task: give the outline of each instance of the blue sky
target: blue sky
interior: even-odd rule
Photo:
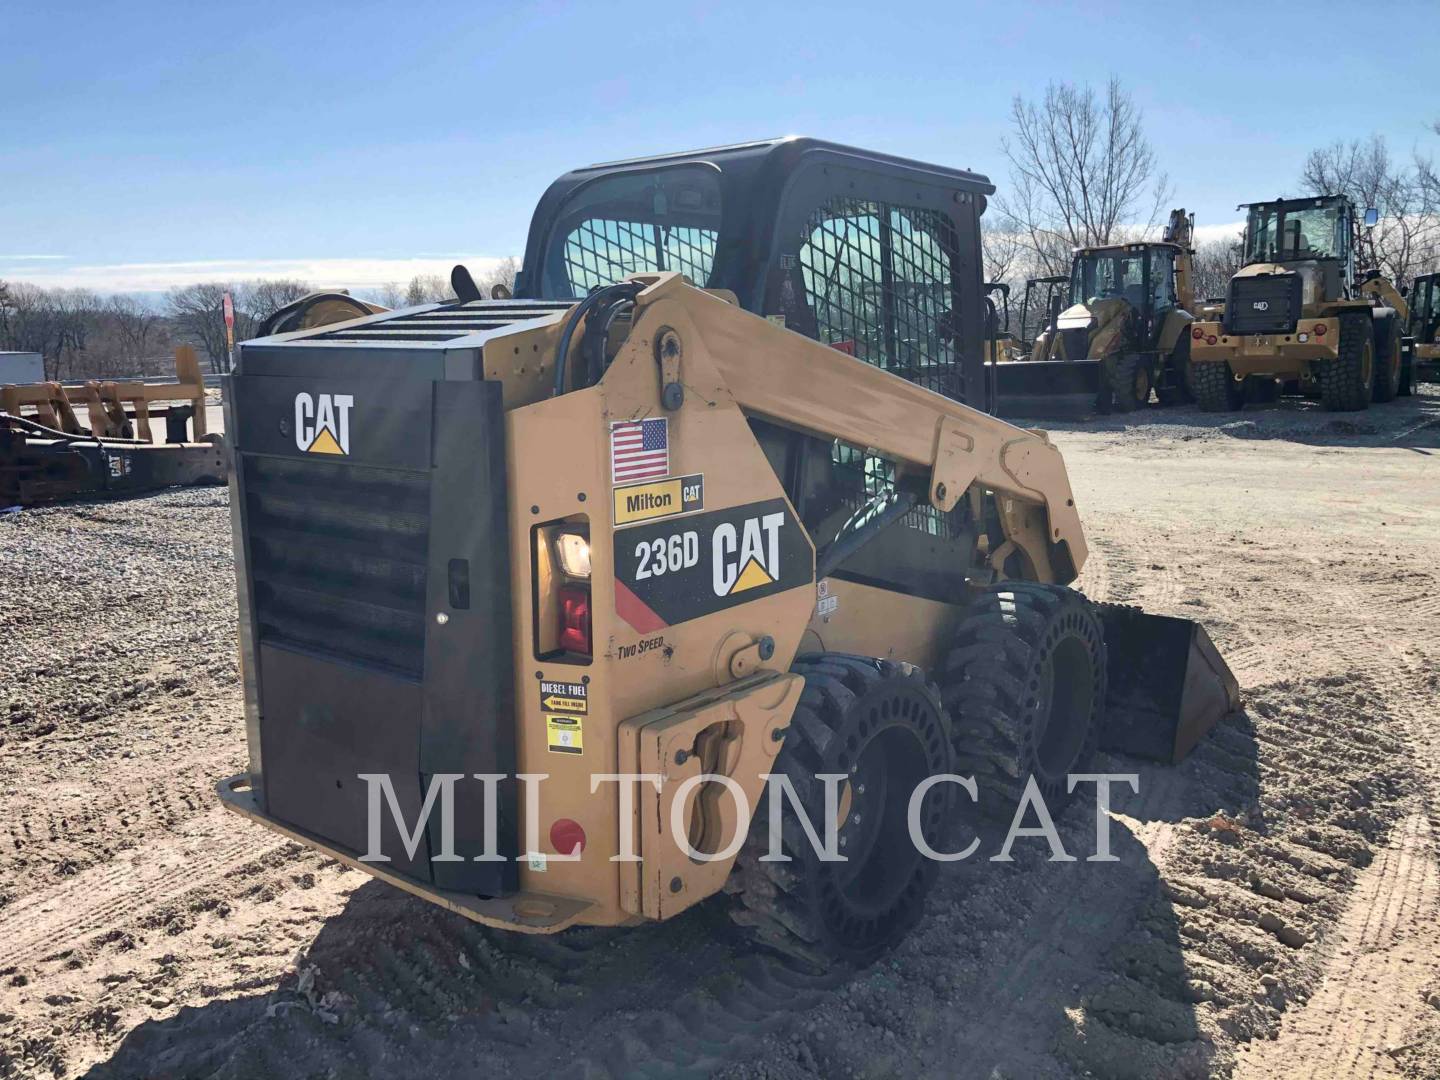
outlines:
[[[296,272],[334,285],[398,279],[454,261],[520,254],[531,207],[551,178],[580,163],[798,132],[985,172],[1003,186],[1007,172],[999,147],[1014,94],[1039,95],[1049,77],[1099,84],[1117,74],[1140,103],[1159,160],[1202,225],[1236,221],[1235,203],[1291,190],[1307,150],[1333,139],[1384,133],[1397,151],[1440,152],[1429,124],[1440,116],[1433,44],[1435,2],[1391,4],[1383,19],[1353,4],[1204,4],[1168,16],[1158,4],[852,3],[578,4],[68,3],[1,1],[0,278],[147,290],[174,281]]]

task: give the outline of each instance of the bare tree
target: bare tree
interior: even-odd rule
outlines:
[[[233,286],[220,282],[208,282],[172,288],[165,296],[169,313],[179,337],[201,348],[210,360],[212,370],[218,373],[228,373],[230,366],[225,323],[223,317],[223,297],[226,292],[233,292]]]
[[[44,358],[46,377],[52,379],[71,377],[84,368],[88,337],[95,324],[100,302],[95,293],[82,289],[45,289],[26,283],[14,283],[7,290],[4,306],[0,311],[0,340],[7,348],[40,353]]]
[[[110,297],[103,306],[103,313],[107,318],[120,360],[128,373],[146,374],[146,363],[153,351],[159,349],[165,333],[165,320],[162,314],[146,301],[133,296],[118,294]]]
[[[1110,79],[1101,98],[1091,87],[1052,82],[1038,105],[1017,95],[1012,104],[1013,137],[1002,140],[1002,149],[1011,165],[1012,192],[996,201],[1005,215],[1018,222],[1039,269],[1051,274],[1067,272],[1072,248],[1121,242],[1127,231],[1152,229],[1172,191],[1166,175],[1158,170],[1154,152],[1144,133],[1142,113],[1117,79]]]
[[[1030,255],[1025,232],[1017,221],[998,211],[994,216],[992,225],[982,227],[982,258],[986,282],[1001,282],[1015,286],[1022,283],[1029,263],[1033,261]]]
[[[255,279],[242,285],[236,298],[237,312],[237,340],[252,336],[262,322],[283,307],[316,290],[311,283],[295,279]]]
[[[1242,234],[1238,233],[1232,238],[1212,240],[1198,243],[1195,248],[1192,263],[1192,284],[1195,295],[1199,300],[1224,298],[1227,294],[1230,280],[1243,264],[1243,253]]]
[[[407,306],[405,287],[397,282],[388,282],[375,289],[361,295],[361,299],[370,299],[384,307],[392,310]]]
[[[1366,140],[1340,141],[1310,153],[1301,176],[1302,190],[1311,195],[1345,194],[1361,208],[1374,207],[1380,212],[1379,224],[1360,234],[1359,260],[1362,265],[1380,270],[1395,282],[1407,282],[1418,270],[1435,263],[1440,254],[1440,193],[1436,190],[1429,162],[1417,157],[1407,164],[1394,160],[1383,136],[1375,135]]]
[[[478,283],[484,295],[489,296],[496,285],[502,285],[508,291],[513,294],[515,281],[519,268],[518,260],[512,256],[503,259],[482,276]]]
[[[430,275],[415,275],[409,282],[405,292],[403,306],[414,306],[451,300],[455,298],[448,279],[437,274]]]

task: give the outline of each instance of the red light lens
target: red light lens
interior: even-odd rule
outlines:
[[[1318,337],[1324,336],[1327,332],[1327,327],[1324,323],[1314,325],[1314,334]]]
[[[1196,340],[1200,340],[1205,336],[1203,329],[1197,326],[1197,327],[1192,328],[1192,338]]]
[[[583,827],[576,821],[569,819],[558,819],[552,824],[549,834],[551,844],[557,854],[565,856],[578,855],[584,848],[587,839]]]
[[[1217,339],[1215,335],[1209,335],[1206,339],[1206,343],[1213,346],[1217,343]]]
[[[559,590],[559,615],[560,621],[558,645],[561,650],[591,655],[592,646],[590,596],[588,588],[572,586],[565,586]]]

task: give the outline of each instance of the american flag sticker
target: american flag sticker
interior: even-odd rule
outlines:
[[[614,484],[664,477],[669,474],[668,441],[668,419],[663,417],[631,421],[615,422],[611,424],[611,437],[612,480]]]

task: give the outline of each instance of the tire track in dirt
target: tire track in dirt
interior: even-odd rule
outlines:
[[[257,861],[286,846],[286,841],[273,841],[258,829],[237,827],[230,813],[216,806],[196,820],[185,836],[149,844],[133,855],[78,873],[61,886],[18,899],[0,910],[0,968],[15,967],[86,945],[95,935],[134,925],[146,915],[216,881],[247,863]]]
[[[1440,738],[1434,726],[1433,699],[1426,682],[1427,671],[1405,644],[1403,624],[1436,604],[1435,598],[1421,596],[1416,604],[1383,604],[1372,597],[1351,600],[1356,614],[1384,613],[1388,625],[1384,628],[1361,621],[1343,631],[1348,640],[1371,643],[1370,668],[1415,752],[1414,767],[1420,781],[1414,800],[1420,805],[1397,826],[1371,865],[1361,872],[1333,936],[1317,993],[1285,1021],[1278,1039],[1249,1054],[1239,1074],[1243,1080],[1268,1080],[1293,1077],[1311,1080],[1383,1080],[1404,1075],[1393,1051],[1430,1016],[1424,997],[1427,987],[1440,985],[1440,861],[1437,857],[1440,823],[1435,811]]]
[[[1403,821],[1373,864],[1360,875],[1335,934],[1335,943],[1319,990],[1302,1009],[1288,1016],[1277,1041],[1261,1045],[1240,1070],[1242,1080],[1289,1078],[1309,1080],[1379,1080],[1403,1075],[1389,1050],[1400,1045],[1409,1025],[1427,1008],[1420,994],[1440,976],[1440,931],[1435,920],[1440,907],[1440,873],[1433,855],[1434,837],[1427,817],[1414,813]]]

